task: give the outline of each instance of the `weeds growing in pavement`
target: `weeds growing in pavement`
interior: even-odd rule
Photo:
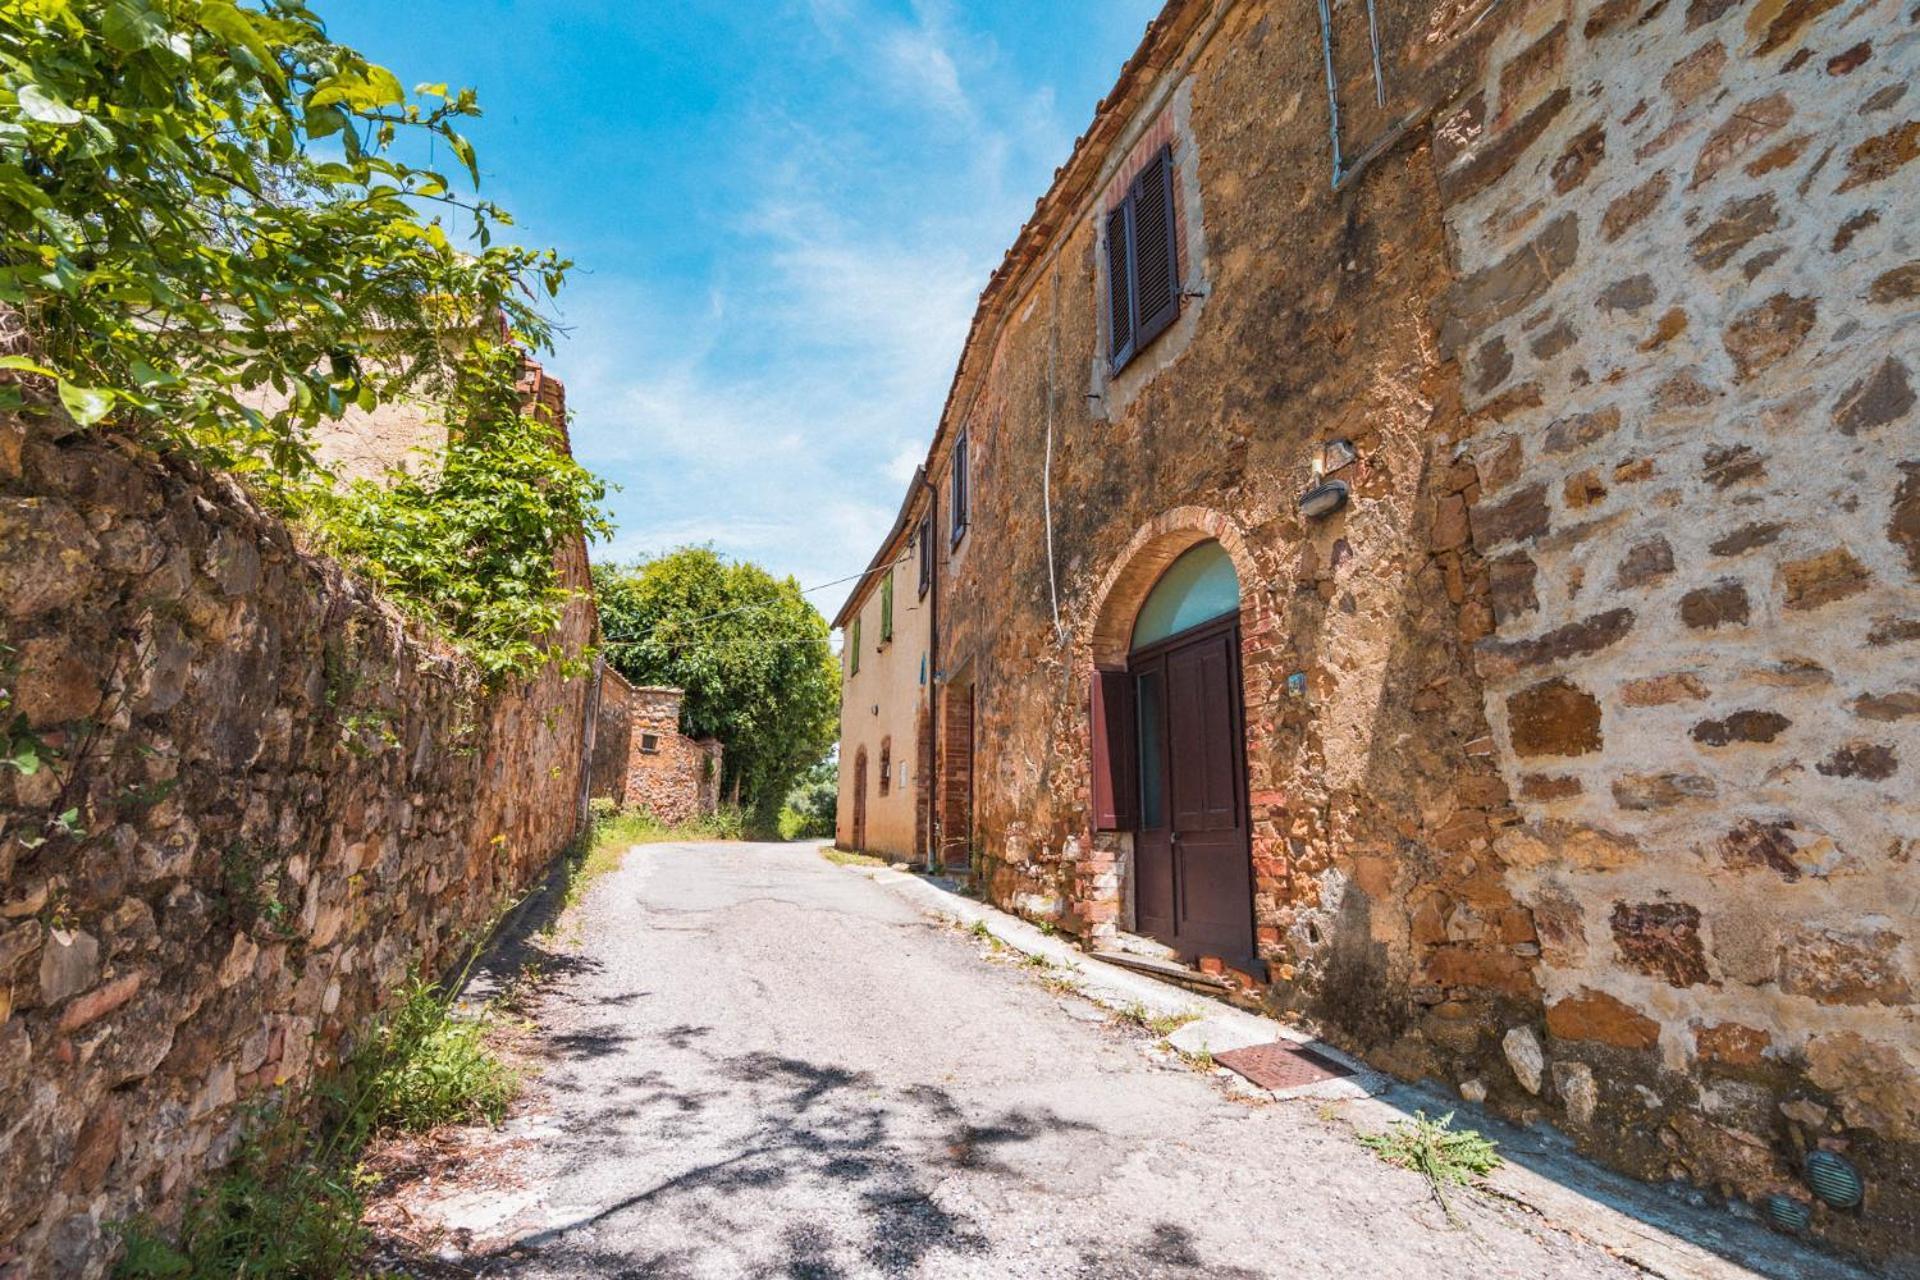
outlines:
[[[843,850],[831,845],[823,846],[820,851],[823,857],[834,864],[844,866],[889,866],[887,859],[853,851]]]
[[[1199,1013],[1186,1011],[1170,1014],[1152,1014],[1142,1002],[1135,1001],[1117,1012],[1116,1016],[1121,1022],[1141,1028],[1163,1038],[1179,1028],[1202,1017]]]
[[[1474,1129],[1452,1129],[1453,1111],[1435,1120],[1429,1120],[1423,1111],[1416,1111],[1413,1121],[1395,1121],[1383,1134],[1361,1135],[1359,1142],[1388,1163],[1417,1172],[1426,1178],[1451,1225],[1463,1226],[1447,1197],[1448,1186],[1467,1186],[1500,1166],[1502,1161],[1495,1151],[1496,1144]]]
[[[976,919],[969,928],[969,933],[976,939],[985,940],[992,936],[989,927],[984,919]]]

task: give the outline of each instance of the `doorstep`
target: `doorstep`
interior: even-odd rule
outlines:
[[[895,868],[848,865],[842,869],[874,881],[921,910],[970,928],[978,924],[1005,945],[1075,973],[1080,994],[1110,1011],[1192,1019],[1166,1037],[1188,1059],[1283,1041],[1351,1071],[1350,1075],[1293,1088],[1267,1091],[1221,1066],[1213,1073],[1231,1092],[1258,1100],[1321,1099],[1319,1115],[1363,1133],[1378,1132],[1420,1110],[1435,1114],[1452,1111],[1499,1142],[1506,1161],[1485,1181],[1488,1192],[1527,1206],[1555,1226],[1599,1245],[1664,1280],[1871,1280],[1870,1274],[1729,1210],[1604,1169],[1576,1152],[1567,1136],[1543,1124],[1519,1128],[1484,1110],[1423,1085],[1399,1084],[1331,1045],[1286,1024],[1149,976],[1111,954],[1091,954],[1011,914],[960,894],[928,877]]]

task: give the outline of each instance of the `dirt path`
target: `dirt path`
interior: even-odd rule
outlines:
[[[1153,1039],[1012,965],[989,962],[979,941],[928,919],[868,880],[839,871],[803,845],[642,846],[594,887],[561,932],[581,941],[536,958],[549,972],[524,1046],[542,1072],[502,1131],[443,1134],[377,1207],[377,1220],[420,1245],[409,1266],[418,1273],[531,1277],[1146,1277],[1636,1277],[1639,1271],[1499,1200],[1462,1199],[1466,1229],[1450,1229],[1421,1179],[1384,1166],[1306,1101],[1252,1105],[1145,1050]]]

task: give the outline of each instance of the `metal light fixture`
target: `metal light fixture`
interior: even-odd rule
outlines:
[[[1765,1214],[1770,1224],[1778,1230],[1791,1234],[1797,1234],[1807,1229],[1811,1221],[1811,1209],[1805,1202],[1783,1194],[1773,1194],[1765,1203]]]
[[[1852,1163],[1836,1153],[1822,1149],[1816,1149],[1808,1154],[1804,1167],[1807,1182],[1817,1196],[1827,1204],[1837,1209],[1850,1209],[1860,1204],[1863,1197],[1863,1183],[1857,1170]]]
[[[1320,518],[1336,512],[1347,503],[1350,491],[1346,481],[1336,480],[1316,485],[1299,498],[1299,509],[1302,515],[1308,518]]]

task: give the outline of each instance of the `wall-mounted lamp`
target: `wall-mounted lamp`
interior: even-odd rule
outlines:
[[[1357,460],[1357,449],[1350,440],[1342,438],[1324,442],[1314,467],[1315,479],[1337,472]]]
[[[878,716],[880,712],[880,708],[878,704],[874,704],[871,708],[871,712],[874,716]]]
[[[1346,481],[1336,480],[1314,486],[1299,498],[1299,509],[1302,515],[1308,518],[1320,518],[1336,512],[1347,503],[1350,491]]]

